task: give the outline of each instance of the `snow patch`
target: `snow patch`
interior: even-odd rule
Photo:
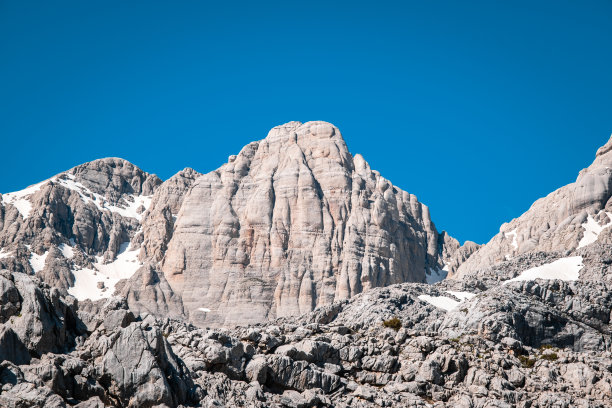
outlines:
[[[449,311],[455,308],[461,303],[449,297],[441,296],[419,295],[418,298],[431,304],[436,307]]]
[[[572,257],[562,258],[550,263],[526,270],[516,277],[505,282],[506,283],[516,281],[525,281],[539,279],[557,279],[565,281],[574,281],[578,280],[580,271],[583,267],[583,259],[580,255]]]
[[[17,208],[17,209],[24,219],[28,217],[32,209],[32,204],[29,199],[30,196],[40,190],[43,185],[50,180],[45,180],[41,182],[28,187],[25,189],[16,192],[8,193],[2,195],[2,203],[6,205],[6,204],[10,204]]]
[[[101,257],[96,257],[97,261],[94,265],[94,269],[84,268],[72,272],[75,278],[74,286],[68,289],[68,293],[79,300],[91,299],[93,301],[111,297],[115,290],[115,286],[121,279],[129,279],[142,265],[138,260],[139,249],[134,249],[130,250],[130,242],[121,244],[120,250],[115,260],[110,263],[104,264]],[[103,288],[99,287],[100,282],[103,282]]]
[[[203,307],[196,309],[199,311],[206,312],[210,312],[211,310],[207,308],[201,308]]]
[[[39,255],[33,252],[31,254],[29,261],[30,264],[35,273],[36,273],[44,269],[46,258],[48,254],[49,251],[46,251],[43,255]]]
[[[517,236],[517,228],[516,228],[509,232],[505,233],[504,232],[504,237],[507,238],[511,236],[512,236],[512,240],[511,245],[515,248],[513,249],[518,249]]]
[[[7,258],[12,256],[10,252],[6,252],[5,249],[0,249],[0,259]]]
[[[59,245],[59,249],[65,258],[70,259],[72,259],[74,256],[74,251],[72,247],[64,244],[63,243]]]
[[[577,248],[581,248],[591,244],[597,241],[599,234],[606,228],[612,225],[612,221],[609,222],[602,226],[589,214],[586,222],[582,226],[584,229],[584,233],[582,238],[579,243]],[[612,219],[612,213],[606,213],[611,220]]]
[[[119,207],[108,203],[102,195],[93,192],[80,183],[74,180],[76,175],[65,173],[61,176],[48,179],[17,192],[7,193],[2,195],[2,203],[15,206],[24,219],[28,217],[32,209],[32,204],[30,200],[30,196],[39,190],[45,184],[51,181],[59,184],[71,190],[76,191],[85,202],[92,202],[101,210],[107,209],[113,212],[119,213],[123,217],[135,218],[141,221],[142,215],[137,212],[141,205],[147,210],[152,200],[152,196],[147,196],[127,195],[128,204],[126,208]]]
[[[435,270],[431,268],[429,268],[429,272],[426,276],[426,283],[429,284],[433,284],[439,282],[443,280],[447,277],[449,265],[445,262],[443,268],[439,270]]]
[[[106,209],[112,212],[115,212],[124,217],[135,218],[141,221],[142,215],[150,205],[152,200],[152,196],[146,196],[128,195],[128,204],[126,208],[119,207],[108,203],[102,195],[95,193],[88,189],[82,184],[75,181],[75,176],[71,174],[66,174],[67,178],[57,180],[58,183],[67,188],[77,192],[85,202],[92,202],[102,211]],[[140,206],[144,206],[144,211],[140,215],[137,211]]]
[[[466,300],[473,298],[476,294],[470,292],[456,291],[447,291],[445,292],[461,300],[457,302],[455,299],[445,296],[441,296],[419,295],[418,298],[431,304],[436,307],[449,311],[454,309],[461,303]]]

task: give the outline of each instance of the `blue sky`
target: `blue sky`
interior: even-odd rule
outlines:
[[[486,241],[497,232],[500,224],[522,214],[536,199],[575,179],[579,170],[591,163],[597,148],[608,140],[612,127],[612,1],[488,1],[316,2],[98,1],[0,1],[0,131],[1,143],[0,192],[17,190],[83,162],[106,156],[120,156],[165,179],[188,165],[201,172],[213,171],[248,142],[264,138],[271,127],[290,121],[327,120],[340,128],[352,153],[362,153],[374,169],[430,206],[435,225],[461,240]]]

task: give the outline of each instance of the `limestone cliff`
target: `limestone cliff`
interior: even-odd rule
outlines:
[[[404,282],[425,282],[428,271],[442,269],[445,243],[430,218],[429,210],[412,195],[394,186],[377,172],[359,155],[352,156],[337,127],[325,122],[292,122],[273,128],[265,139],[245,146],[240,153],[216,171],[198,177],[184,197],[161,268],[174,291],[180,294],[191,321],[201,325],[231,325],[257,322],[272,318],[309,312],[316,307],[353,296],[371,288]],[[143,251],[155,254],[155,246],[145,238]],[[446,241],[459,245],[448,236]]]

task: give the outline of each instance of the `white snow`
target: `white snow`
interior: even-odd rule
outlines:
[[[439,308],[449,311],[454,309],[461,303],[466,300],[468,300],[477,295],[471,292],[453,291],[447,291],[445,292],[461,300],[457,302],[455,299],[445,296],[441,296],[419,295],[418,298],[431,304]]]
[[[439,270],[435,270],[431,268],[429,270],[429,274],[426,274],[426,283],[429,284],[433,284],[439,282],[443,280],[447,277],[449,265],[445,263],[443,268]]]
[[[74,257],[74,252],[72,247],[64,244],[60,244],[59,247],[59,249],[62,253],[64,257],[70,259]]]
[[[505,282],[520,281],[540,279],[558,279],[566,281],[576,281],[579,277],[579,272],[584,266],[582,263],[583,259],[580,255],[572,257],[562,258],[550,263],[526,270],[516,277]]]
[[[15,206],[24,219],[28,217],[31,211],[32,207],[29,197],[40,189],[49,180],[45,180],[41,182],[28,187],[25,189],[16,192],[8,193],[2,195],[2,204],[10,204]]]
[[[461,303],[449,297],[443,296],[436,296],[438,297],[427,295],[419,295],[418,298],[431,304],[436,307],[449,311],[455,308]]]
[[[454,291],[448,291],[446,292],[458,298],[462,301],[467,299],[468,300],[477,295],[475,294],[470,292]]]
[[[43,255],[39,255],[33,252],[31,254],[29,261],[30,264],[35,273],[40,271],[44,268],[45,264],[45,261],[48,254],[47,250]]]
[[[517,236],[517,228],[516,228],[509,232],[503,234],[507,238],[511,236],[512,236],[512,241],[511,243],[514,248],[514,249],[518,249]]]
[[[75,181],[75,176],[71,174],[67,174],[67,178],[57,180],[57,182],[67,188],[77,192],[85,202],[92,202],[101,210],[107,209],[117,213],[124,217],[136,218],[136,219],[140,220],[143,214],[138,214],[137,210],[141,205],[147,210],[152,200],[152,196],[145,196],[129,195],[131,200],[128,199],[128,206],[124,208],[113,205],[107,202],[105,198],[101,195],[93,192],[80,183]]]
[[[0,249],[0,259],[6,258],[12,256],[10,252],[6,252],[4,248],[2,249]]]
[[[198,311],[206,312],[210,312],[210,309],[201,307],[202,308],[198,308]]]
[[[138,260],[139,249],[130,250],[130,243],[126,242],[121,245],[120,250],[116,258],[113,262],[106,264],[102,264],[102,257],[97,257],[97,261],[94,265],[94,269],[85,268],[73,271],[75,278],[75,282],[74,286],[68,289],[68,293],[80,300],[90,299],[95,301],[104,298],[110,298],[114,292],[116,284],[122,279],[128,279],[135,273],[142,264]],[[104,289],[97,288],[98,282],[104,282]]]
[[[602,226],[589,214],[586,222],[582,226],[584,229],[584,233],[582,238],[579,243],[577,248],[581,248],[591,244],[597,241],[599,234],[606,228],[612,225],[612,221]],[[606,213],[611,220],[612,220],[612,213]]]
[[[24,219],[28,217],[32,209],[32,204],[28,198],[42,187],[47,182],[52,181],[78,193],[85,202],[92,202],[101,210],[107,209],[113,212],[119,213],[121,216],[135,218],[141,220],[142,214],[137,214],[137,209],[142,205],[147,210],[152,200],[152,196],[144,196],[130,195],[126,197],[128,204],[126,208],[119,207],[108,203],[102,195],[93,192],[80,183],[75,181],[75,175],[64,172],[64,177],[54,177],[31,186],[23,190],[15,192],[2,194],[2,204],[11,204],[16,207]]]

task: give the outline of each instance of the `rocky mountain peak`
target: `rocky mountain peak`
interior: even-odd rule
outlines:
[[[607,143],[599,148],[596,153],[596,157],[602,156],[603,155],[611,151],[612,149],[612,134],[611,136]]]
[[[82,184],[93,193],[108,196],[110,200],[117,200],[122,194],[132,194],[148,196],[152,195],[156,187],[163,182],[155,175],[150,175],[128,161],[120,158],[116,158],[110,157],[96,160],[79,165],[68,171],[67,173],[75,176],[74,181]]]
[[[352,296],[369,288],[407,281],[424,281],[431,271],[441,269],[443,264],[440,241],[427,207],[418,202],[416,197],[397,188],[370,168],[362,157],[353,158],[338,128],[329,123],[318,122],[292,122],[273,128],[264,140],[249,144],[217,170],[197,178],[184,197],[162,264],[163,273],[175,292],[180,294],[193,322],[204,325],[239,324],[310,311],[317,306]]]

